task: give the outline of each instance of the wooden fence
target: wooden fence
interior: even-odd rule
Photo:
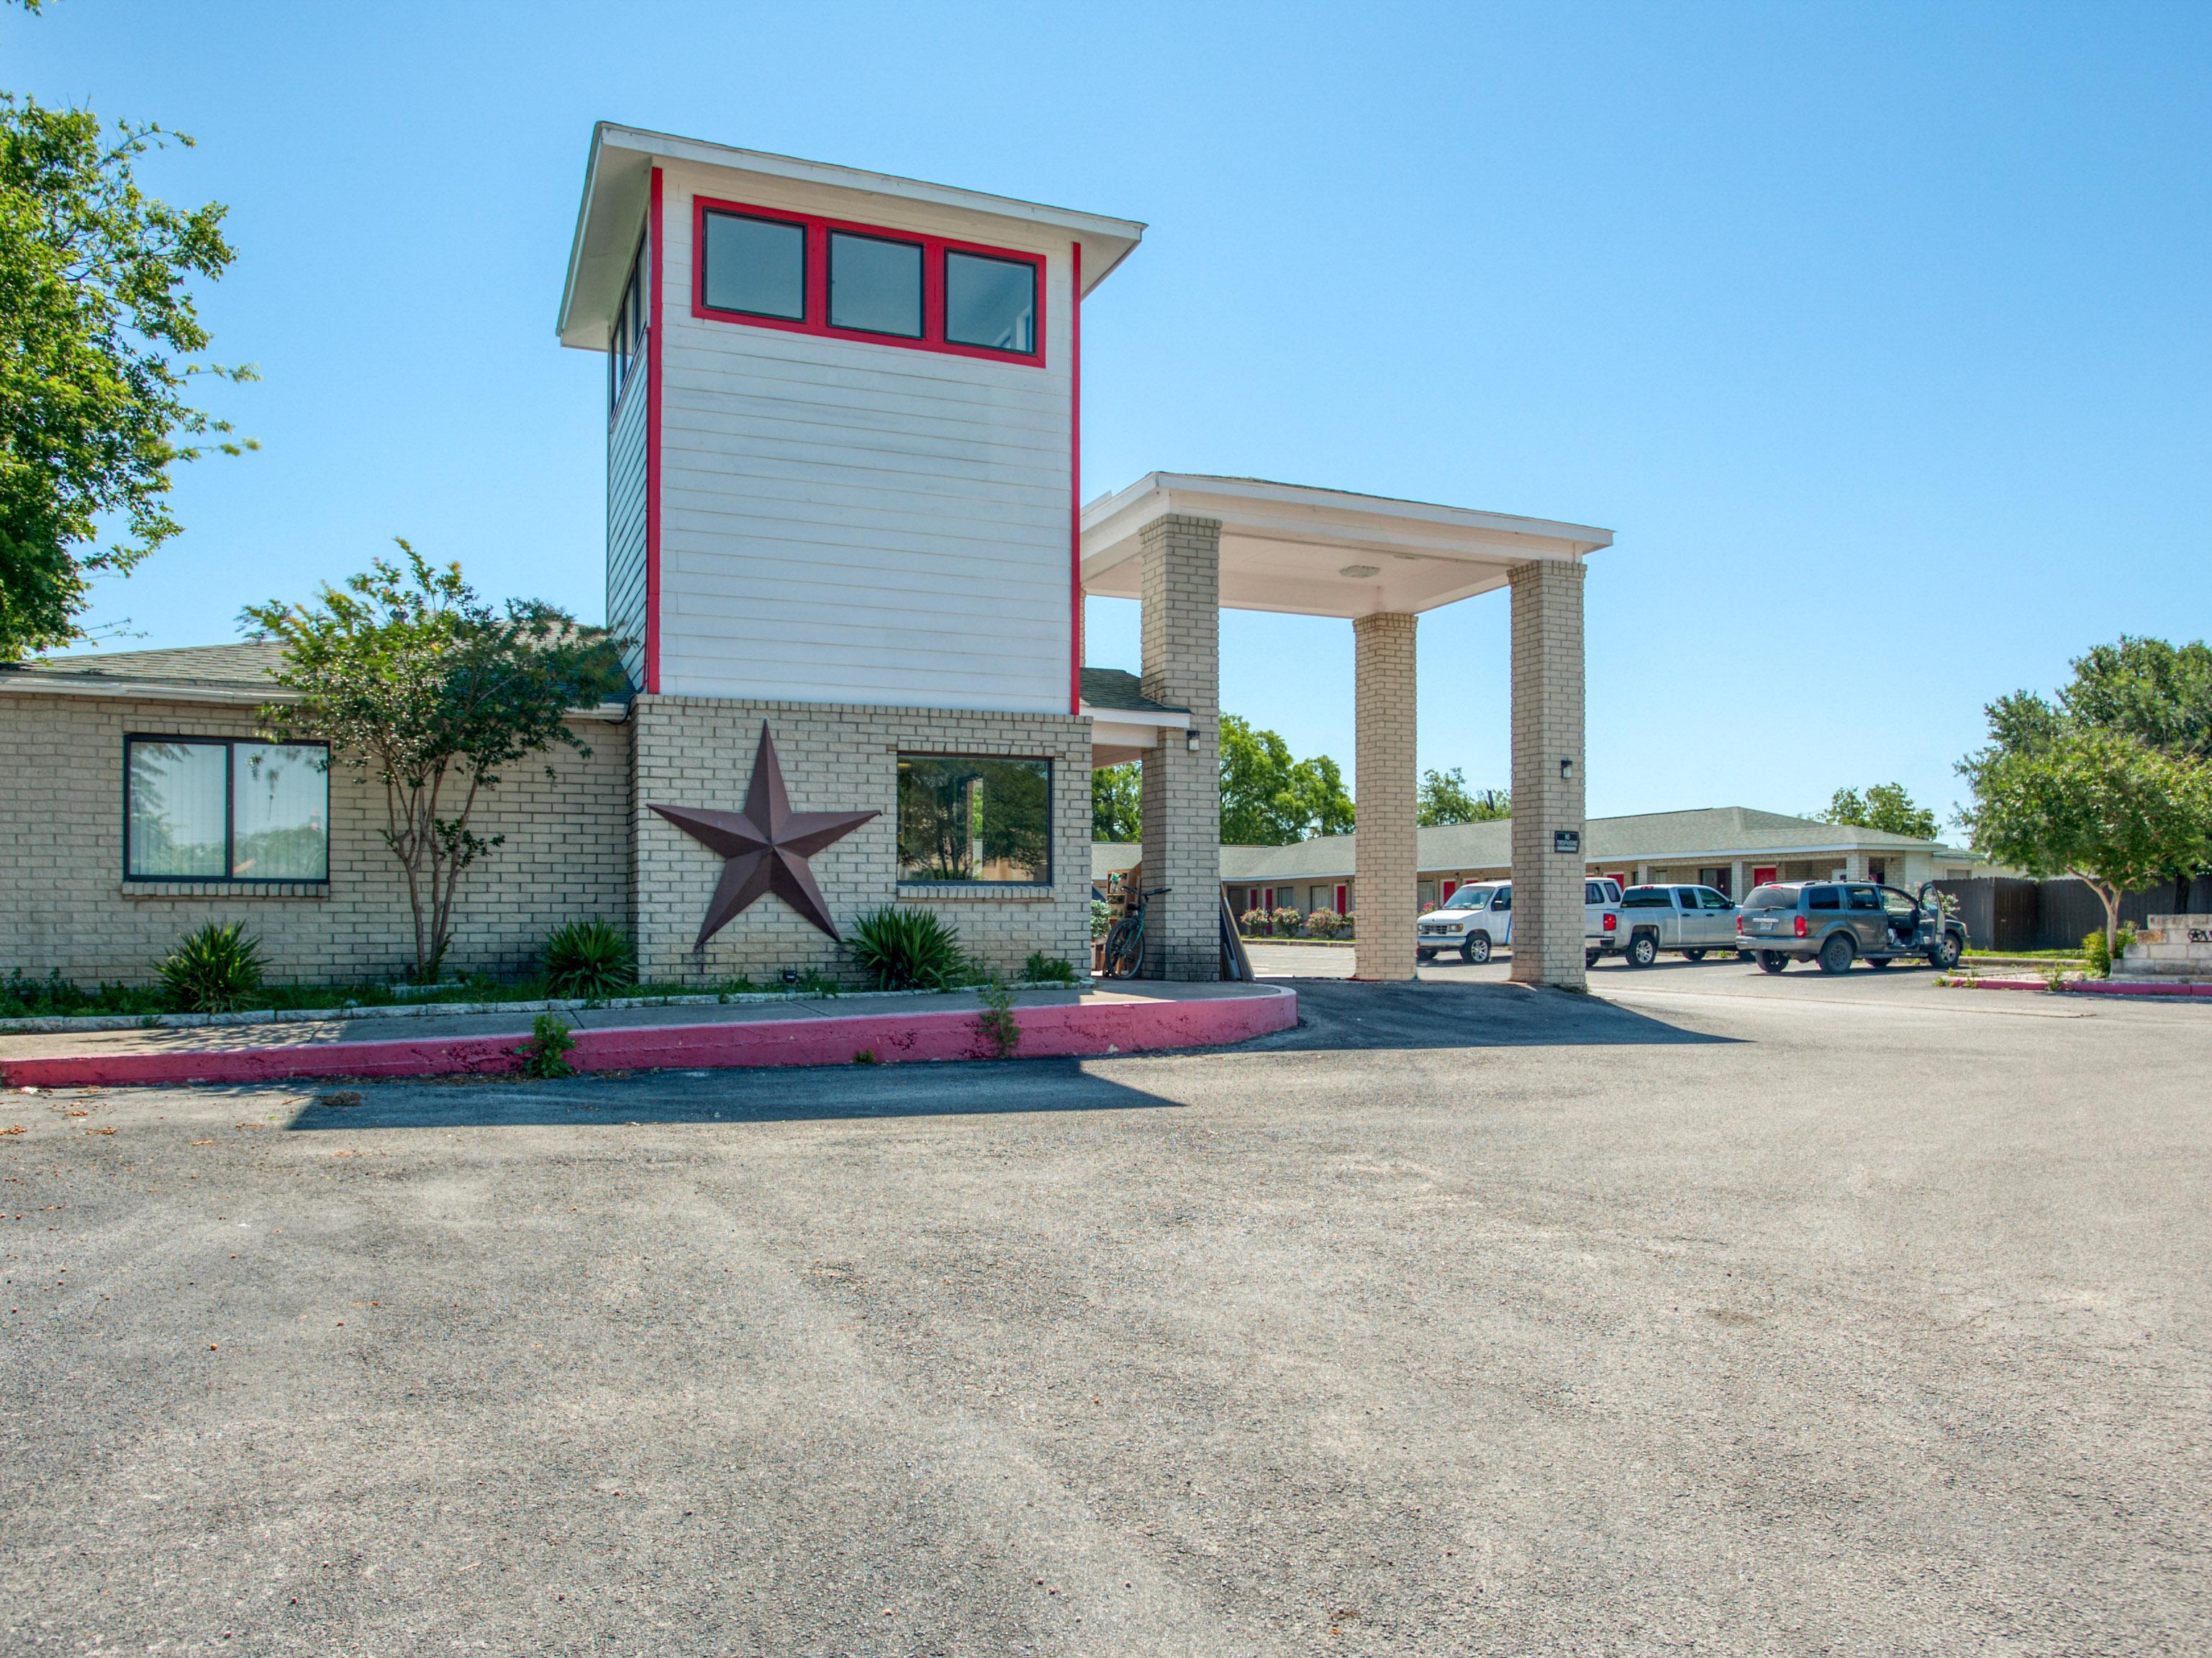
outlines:
[[[2076,948],[2088,932],[2103,928],[2106,916],[2101,901],[2087,884],[2073,878],[2039,882],[1999,877],[1936,883],[1939,890],[1955,896],[1972,947],[2003,950],[2057,950]],[[2200,877],[2194,884],[2166,884],[2123,896],[2120,920],[2142,926],[2151,914],[2212,913],[2212,878]]]

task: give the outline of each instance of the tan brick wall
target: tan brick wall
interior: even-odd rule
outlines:
[[[252,710],[216,705],[10,695],[0,700],[0,776],[4,776],[5,859],[0,865],[0,974],[17,969],[38,977],[54,969],[82,982],[145,982],[179,936],[210,920],[242,920],[261,940],[273,981],[314,982],[397,977],[412,957],[412,923],[399,868],[379,835],[384,821],[381,792],[342,759],[331,774],[331,878],[326,888],[307,885],[271,890],[125,884],[122,875],[125,734],[253,737]],[[580,720],[574,730],[594,751],[588,759],[563,750],[512,766],[473,825],[506,841],[464,877],[450,969],[508,975],[525,970],[553,925],[593,915],[621,923],[629,908],[627,811],[629,730],[622,725]]]
[[[1584,735],[1583,567],[1578,562],[1537,560],[1511,568],[1511,704],[1512,841],[1515,915],[1510,976],[1514,981],[1581,989],[1588,984],[1584,957],[1584,858],[1553,851],[1554,832],[1565,829],[1586,836],[1583,764]],[[1560,777],[1561,759],[1572,761],[1572,777]]]
[[[698,952],[691,948],[722,865],[719,857],[649,810],[653,804],[721,810],[742,810],[763,720],[769,725],[794,811],[878,811],[881,815],[812,858],[810,868],[842,932],[860,914],[887,903],[927,904],[957,928],[963,947],[994,969],[1012,973],[1033,950],[1088,969],[1091,722],[1085,716],[644,695],[632,704],[637,770],[634,793],[635,928],[642,965],[653,978],[699,982],[741,975],[770,982],[786,968],[851,976],[838,945],[774,895],[755,902]],[[896,880],[896,761],[900,750],[1042,757],[1054,762],[1053,884],[1041,890],[901,888]]]
[[[1213,519],[1171,515],[1148,523],[1140,532],[1143,693],[1154,701],[1188,708],[1198,741],[1192,750],[1182,730],[1168,730],[1141,762],[1141,793],[1146,890],[1169,889],[1147,911],[1146,977],[1204,982],[1219,978],[1218,571],[1220,523]]]
[[[1355,976],[1364,980],[1406,980],[1416,976],[1415,929],[1418,906],[1417,800],[1417,618],[1411,614],[1383,613],[1355,618],[1355,797],[1357,810]]]

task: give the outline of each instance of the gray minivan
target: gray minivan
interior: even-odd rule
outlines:
[[[1883,969],[1898,959],[1917,957],[1943,971],[1955,966],[1968,941],[1964,924],[1945,912],[1928,884],[1916,895],[1871,882],[1830,881],[1771,884],[1756,887],[1747,898],[1737,918],[1738,944],[1767,973],[1781,973],[1794,960],[1816,960],[1824,973],[1846,973],[1856,959]]]

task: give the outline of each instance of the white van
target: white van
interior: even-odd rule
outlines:
[[[1463,963],[1477,964],[1489,961],[1493,950],[1510,945],[1512,932],[1512,883],[1476,883],[1458,888],[1443,904],[1421,914],[1417,920],[1417,958],[1425,963],[1445,950],[1455,950]],[[1623,948],[1618,909],[1622,890],[1611,878],[1589,878],[1585,883],[1585,961],[1593,965],[1601,956]]]

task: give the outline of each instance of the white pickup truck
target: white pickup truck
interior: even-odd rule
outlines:
[[[1726,896],[1711,887],[1647,884],[1630,886],[1620,901],[1620,930],[1625,936],[1624,950],[1630,966],[1649,967],[1661,951],[1677,951],[1692,963],[1701,960],[1708,952],[1735,954],[1739,942],[1736,936],[1737,906]]]
[[[1421,914],[1417,920],[1417,958],[1425,963],[1446,950],[1455,951],[1465,963],[1488,962],[1494,949],[1510,946],[1512,930],[1512,884],[1509,882],[1473,884],[1458,888],[1443,903]],[[1585,963],[1594,965],[1601,956],[1623,950],[1625,935],[1618,911],[1622,892],[1619,884],[1609,878],[1589,878],[1585,883]]]

